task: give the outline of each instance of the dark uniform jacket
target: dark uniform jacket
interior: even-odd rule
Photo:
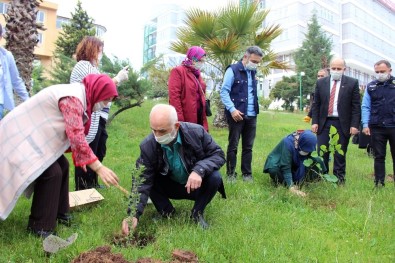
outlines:
[[[221,148],[205,130],[201,125],[185,122],[180,122],[179,132],[182,140],[182,146],[180,149],[180,156],[188,174],[194,171],[203,178],[212,174],[214,170],[218,170],[225,164],[225,154]],[[142,184],[139,186],[138,191],[140,195],[140,201],[137,206],[136,217],[138,218],[142,214],[149,197],[151,189],[154,183],[155,177],[160,176],[169,176],[169,166],[166,159],[165,154],[160,144],[156,142],[154,135],[151,133],[140,143],[140,155],[137,161],[137,166],[145,166],[142,174],[143,180]],[[218,191],[222,194],[222,197],[226,198],[224,187],[222,183]]]

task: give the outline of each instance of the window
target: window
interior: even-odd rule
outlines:
[[[69,19],[68,18],[58,17],[57,16],[56,24],[56,28],[58,29],[62,28],[63,24],[67,24],[69,23]]]
[[[9,6],[9,4],[4,3],[0,3],[0,14],[6,14],[7,12],[7,10]]]
[[[38,33],[37,42],[38,44],[42,44],[43,42],[43,34],[42,33]]]
[[[44,15],[45,15],[43,11],[38,11],[37,14],[36,21],[40,23],[44,23]]]

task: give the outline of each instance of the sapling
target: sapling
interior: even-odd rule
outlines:
[[[323,162],[323,155],[329,152],[329,155],[335,156],[334,155],[336,151],[338,154],[345,155],[341,148],[341,144],[338,143],[339,137],[336,127],[331,125],[329,133],[329,140],[328,147],[325,145],[321,145],[318,154],[316,150],[310,154],[313,159],[309,158],[304,161],[304,164],[310,172],[314,173],[318,175],[325,180],[334,184],[335,186],[338,181],[338,179],[335,175],[322,172],[323,170],[319,162],[312,160],[315,158],[319,158]],[[326,167],[327,172],[329,169],[329,167]],[[318,170],[313,168],[318,167]]]

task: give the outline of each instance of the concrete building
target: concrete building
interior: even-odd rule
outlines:
[[[346,74],[358,79],[362,89],[373,78],[373,64],[380,59],[387,59],[395,66],[395,35],[391,33],[395,31],[395,3],[390,0],[260,0],[240,0],[240,3],[258,1],[260,8],[270,9],[266,22],[267,25],[279,24],[283,30],[282,34],[272,42],[272,48],[279,55],[278,59],[289,63],[294,69],[293,53],[301,46],[307,32],[308,22],[315,11],[318,21],[322,28],[333,41],[333,55],[342,57],[346,60],[347,66]],[[176,39],[175,33],[178,27],[183,25],[184,11],[178,6],[159,7],[160,12],[147,24],[144,39],[144,63],[156,56],[163,53],[170,60],[174,59],[173,63],[179,59],[178,55],[168,49],[170,42]],[[270,75],[260,81],[259,88],[260,96],[269,97],[271,87],[284,76],[296,75],[294,70],[272,70]]]
[[[395,3],[390,0],[285,0],[281,1],[273,0],[258,0],[260,8],[270,9],[266,24],[280,24],[284,32],[272,42],[272,47],[279,56],[279,60],[286,61],[292,66],[294,66],[292,55],[301,45],[305,37],[304,35],[307,31],[307,24],[314,11],[317,15],[318,21],[322,28],[333,41],[333,55],[345,58],[347,65],[346,75],[357,78],[362,89],[373,78],[373,64],[381,59],[386,59],[395,65],[395,22]],[[270,75],[266,77],[262,84],[265,97],[269,94],[271,87],[284,75],[290,76],[296,73],[291,70],[272,70]]]

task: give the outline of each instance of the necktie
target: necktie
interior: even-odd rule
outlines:
[[[332,116],[333,114],[334,102],[336,91],[336,89],[337,81],[335,80],[332,88],[330,94],[330,98],[328,110],[328,116]]]

